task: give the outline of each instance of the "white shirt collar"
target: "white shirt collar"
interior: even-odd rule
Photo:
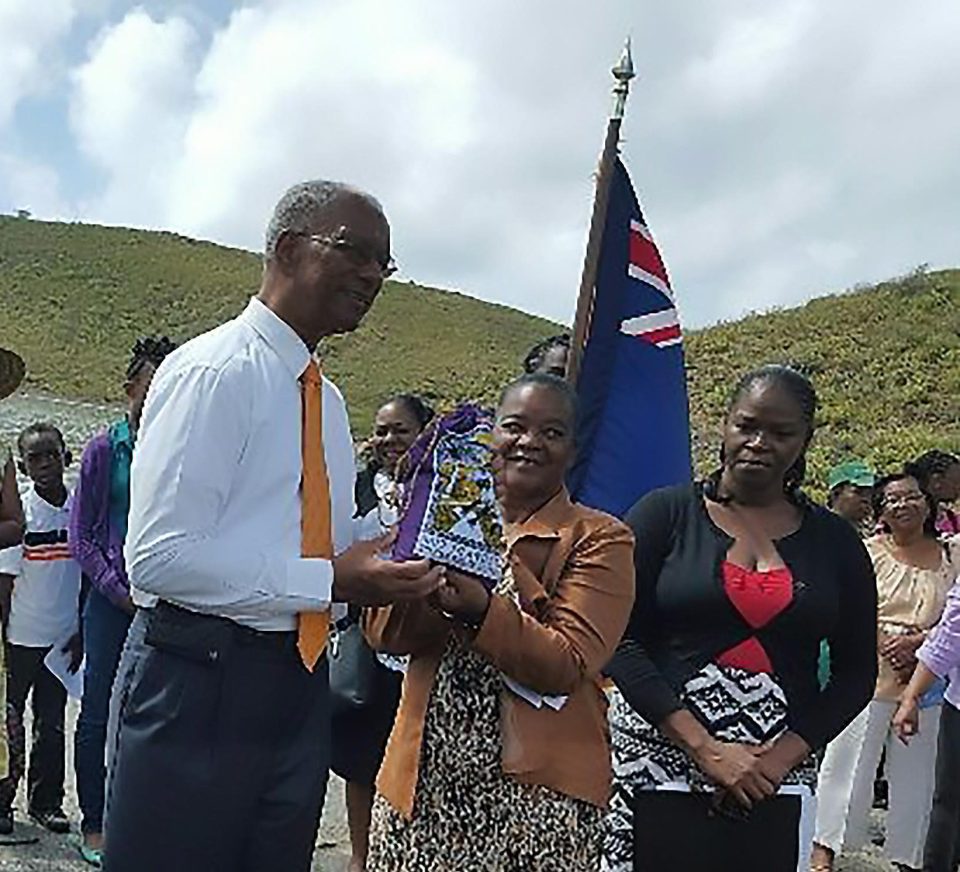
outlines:
[[[299,379],[308,365],[311,355],[307,347],[293,328],[256,297],[253,297],[244,311],[239,317],[255,329],[280,358],[290,371],[294,378]]]

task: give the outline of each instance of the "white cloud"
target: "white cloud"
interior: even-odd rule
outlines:
[[[859,0],[838,4],[819,1],[803,5],[738,2],[724,24],[715,23],[689,42],[694,58],[729,58],[734,69],[752,53],[725,51],[740,26],[730,19],[773,21],[782,16],[777,52],[754,51],[756,88],[746,85],[749,75],[718,75],[724,83],[720,97],[701,80],[707,94],[689,90],[693,70],[702,75],[703,61],[673,62],[677,44],[668,40],[657,57],[671,73],[651,83],[651,118],[634,166],[657,169],[640,177],[648,202],[648,216],[660,240],[688,319],[699,324],[751,309],[798,303],[814,293],[893,276],[925,260],[938,267],[957,264],[955,203],[960,191],[960,118],[952,108],[960,75],[960,58],[948,45],[960,22],[960,8],[946,0],[927,3],[920,14],[888,0],[876,3]]]
[[[103,27],[72,78],[70,119],[82,152],[105,175],[102,190],[83,210],[90,219],[168,228],[256,249],[272,204],[286,185],[309,176],[338,177],[369,188],[383,200],[392,221],[398,257],[408,276],[564,319],[572,312],[610,83],[608,70],[624,34],[632,29],[639,78],[628,109],[623,151],[690,323],[700,323],[751,309],[800,301],[810,293],[898,273],[921,261],[956,262],[955,204],[960,195],[960,120],[954,108],[960,61],[950,42],[960,21],[956,0],[929,0],[920,11],[889,0],[732,0],[724,5],[695,0],[637,6],[636,0],[617,0],[600,6],[565,0],[455,4],[439,0],[270,0],[241,7],[215,26],[190,15],[137,8]]]
[[[47,0],[41,3],[30,3],[19,0],[0,0],[0,203],[6,203],[10,209],[27,209],[38,217],[69,217],[70,210],[60,195],[58,174],[55,168],[23,154],[15,147],[16,133],[11,122],[18,107],[29,98],[51,92],[60,83],[60,47],[76,14],[75,4],[69,0]]]
[[[682,213],[678,224],[668,223],[663,229],[670,238],[700,240],[697,249],[684,253],[684,266],[689,269],[720,272],[737,267],[746,248],[761,249],[797,223],[819,213],[829,202],[831,194],[829,183],[811,172],[788,169],[779,177],[771,180],[760,178],[738,190],[724,189],[718,198],[705,198],[703,203]]]
[[[704,57],[695,59],[686,70],[687,85],[691,94],[702,98],[695,103],[718,112],[736,111],[746,105],[756,105],[774,90],[779,80],[800,57],[798,51],[801,41],[807,33],[815,12],[811,2],[767,3],[759,14],[748,14],[739,18],[734,16],[722,29]]]
[[[171,221],[195,232],[259,243],[259,232],[275,199],[286,185],[305,177],[326,176],[347,179],[380,193],[392,213],[408,204],[415,210],[430,191],[429,178],[436,163],[453,160],[476,134],[471,112],[472,70],[468,64],[424,38],[408,17],[413,5],[366,3],[351,4],[275,3],[271,8],[239,11],[214,41],[196,78],[198,103],[190,119],[181,158],[173,178],[169,205]]]
[[[84,213],[100,220],[161,226],[252,247],[260,245],[261,229],[279,192],[300,178],[322,175],[354,181],[381,196],[391,217],[400,261],[419,280],[454,286],[563,317],[572,307],[575,275],[556,281],[558,272],[577,272],[595,150],[602,133],[607,58],[626,28],[612,19],[597,27],[571,4],[558,4],[553,26],[569,25],[556,50],[576,59],[557,87],[526,37],[509,23],[516,9],[504,0],[472,12],[430,0],[396,4],[375,0],[320,3],[278,0],[235,12],[194,66],[183,60],[188,40],[157,39],[158,30],[183,31],[176,19],[156,21],[139,9],[98,37],[76,79],[71,114],[83,150],[108,172],[106,191]],[[581,36],[601,31],[604,59],[588,77],[582,76],[584,49]],[[150,165],[156,203],[136,181],[136,166]],[[153,95],[161,80],[178,99],[157,101]],[[569,125],[592,108],[592,126]],[[144,76],[144,67],[163,75]],[[540,245],[549,258],[533,253]]]
[[[0,129],[7,123],[20,100],[41,90],[49,84],[48,53],[67,31],[75,13],[74,4],[69,0],[44,0],[40,2],[26,2],[22,0],[0,0]]]
[[[71,217],[70,208],[61,195],[58,176],[54,168],[8,154],[0,153],[0,202],[11,203],[11,209],[26,209],[36,218],[51,219]]]
[[[185,21],[176,17],[157,23],[143,9],[135,9],[118,24],[100,32],[89,58],[72,75],[73,90],[70,108],[70,123],[81,151],[108,174],[108,184],[93,212],[104,219],[139,224],[163,224],[169,195],[169,178],[182,153],[182,140],[190,116],[195,66],[192,53],[195,45],[195,33]]]

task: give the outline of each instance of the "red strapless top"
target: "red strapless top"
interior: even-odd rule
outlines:
[[[723,561],[722,570],[725,593],[747,623],[755,630],[760,629],[771,621],[789,605],[793,596],[793,582],[792,575],[787,567],[769,570],[753,570],[744,568],[729,561]],[[735,667],[754,672],[773,673],[773,668],[770,660],[758,637],[753,636],[721,654],[716,659],[717,665]]]

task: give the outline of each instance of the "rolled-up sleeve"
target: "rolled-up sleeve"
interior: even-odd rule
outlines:
[[[149,394],[131,472],[131,508],[126,553],[129,574],[134,587],[174,603],[228,615],[232,611],[253,610],[264,615],[290,615],[304,611],[321,611],[329,608],[333,579],[331,560],[289,557],[253,548],[220,526],[251,431],[251,402],[241,364],[229,364],[220,369],[197,364],[157,374]]]
[[[955,582],[949,592],[945,608],[939,622],[917,652],[917,658],[935,674],[940,678],[945,678],[952,670],[960,665],[960,582]]]

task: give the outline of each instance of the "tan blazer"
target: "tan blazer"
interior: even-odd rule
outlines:
[[[544,786],[602,807],[606,805],[610,790],[610,755],[605,696],[600,683],[600,671],[610,659],[626,627],[634,599],[633,534],[626,525],[606,514],[573,503],[563,490],[523,524],[508,525],[506,532],[507,558],[519,594],[520,608],[511,596],[493,596],[485,620],[476,633],[455,625],[425,603],[371,609],[364,619],[367,636],[373,647],[396,654],[411,654],[400,705],[377,782],[378,791],[403,815],[412,816],[426,712],[437,670],[451,632],[489,659],[499,670],[526,687],[544,695],[569,694],[569,699],[558,712],[547,706],[537,709],[504,688],[501,699],[503,771],[523,783]]]

